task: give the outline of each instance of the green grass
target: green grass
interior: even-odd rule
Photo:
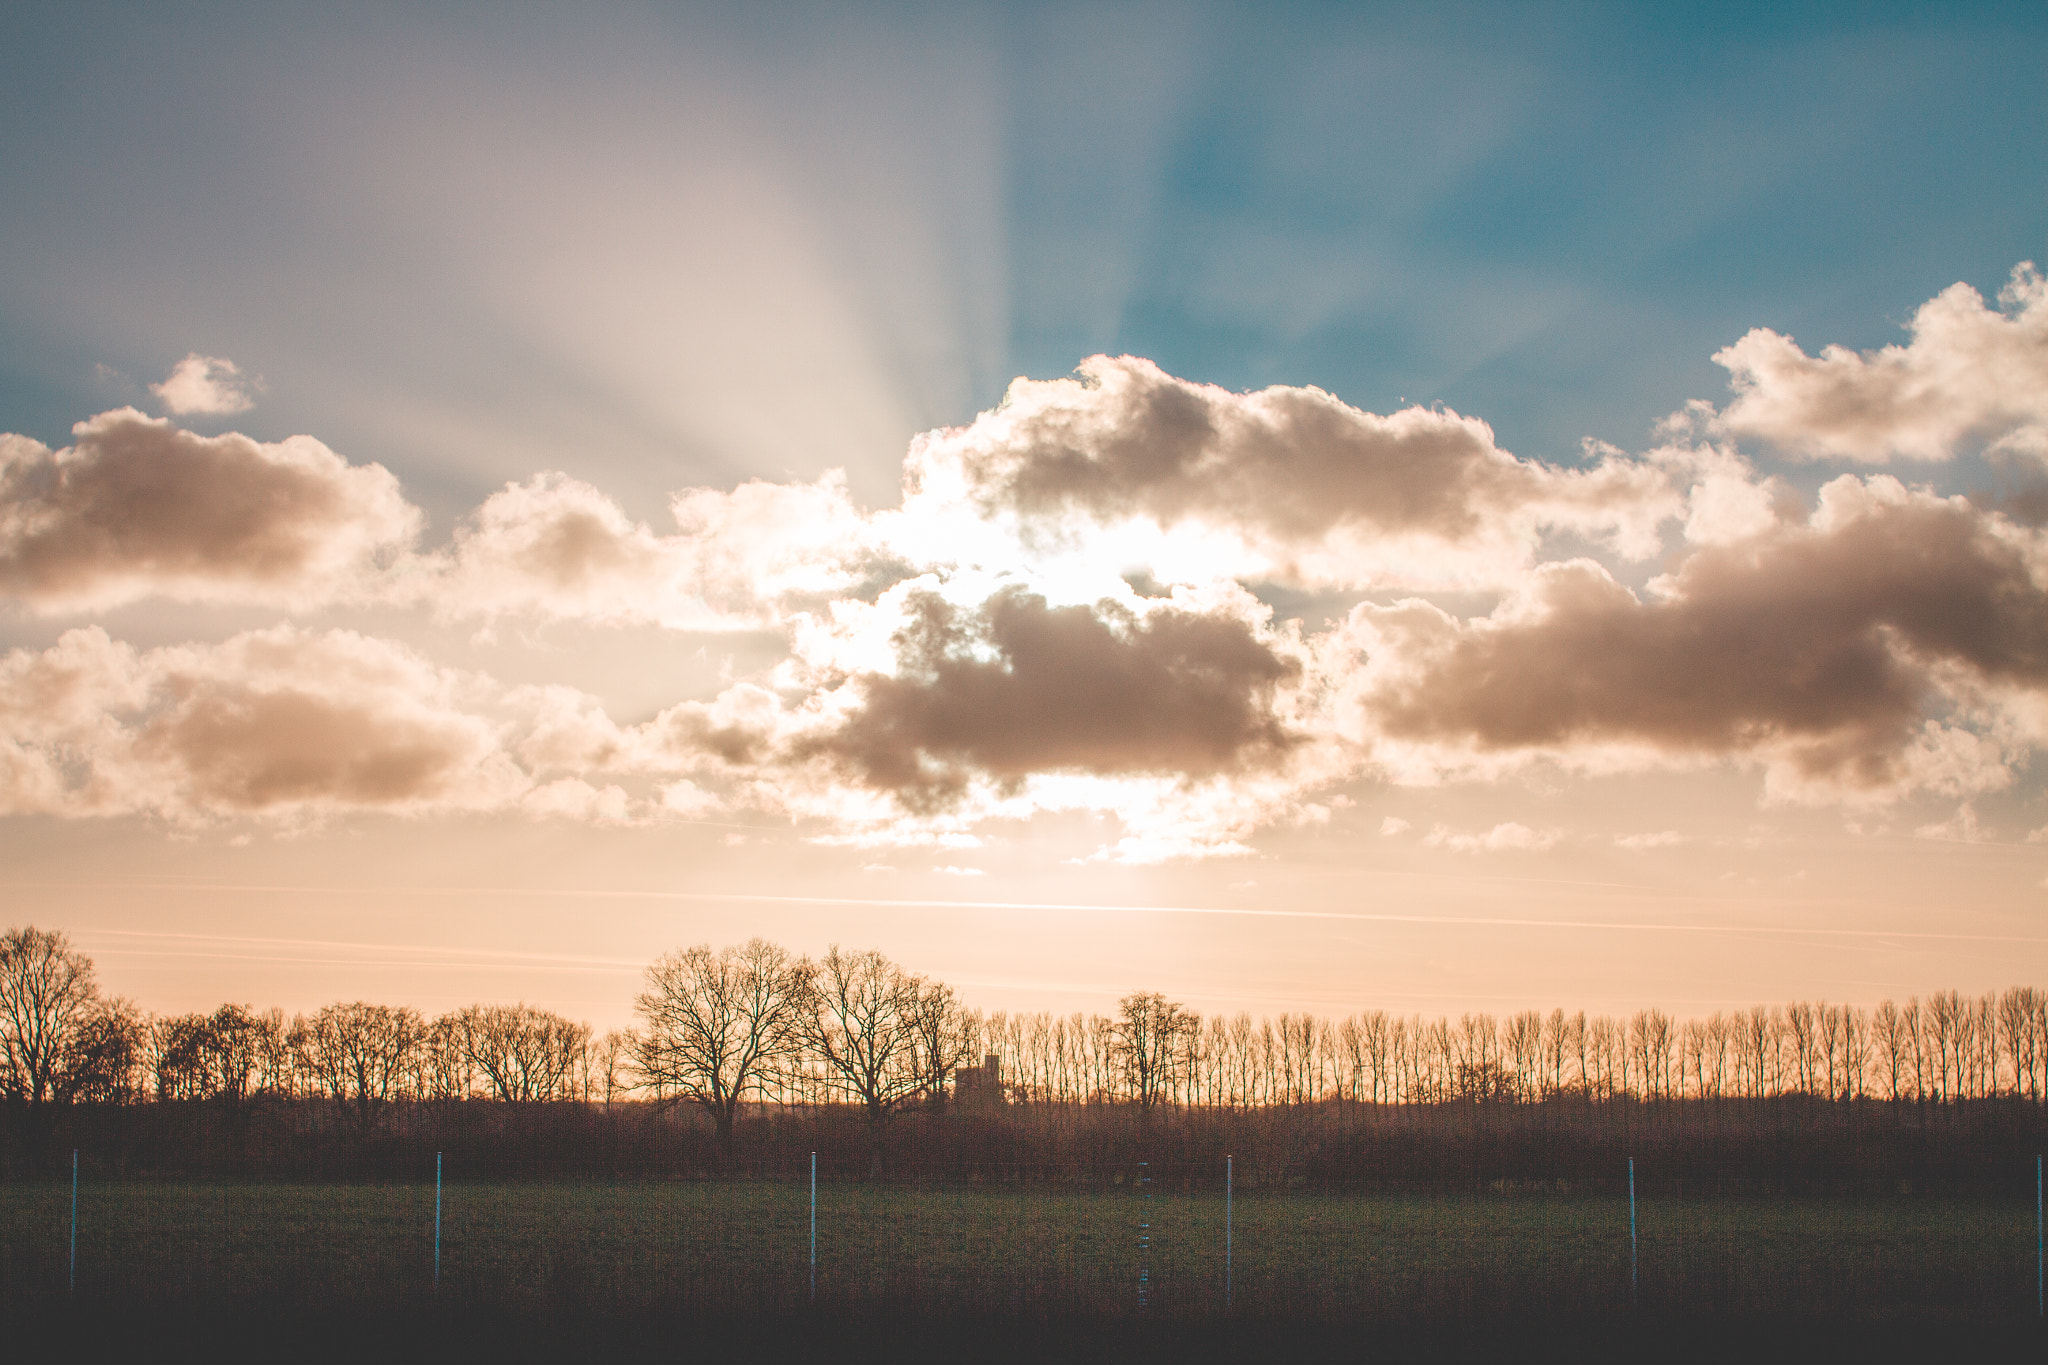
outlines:
[[[1010,1190],[826,1186],[819,1191],[817,1293],[825,1303],[1029,1314],[1121,1314],[1137,1310],[1140,1221],[1151,1223],[1151,1302],[1156,1313],[1203,1317],[1223,1310],[1224,1201],[1217,1195],[1060,1194]],[[1630,1309],[1627,1201],[1597,1196],[1410,1198],[1296,1194],[1238,1198],[1234,1218],[1234,1305],[1239,1314],[1383,1319],[1620,1314]],[[1903,1197],[1895,1200],[1645,1200],[1639,1211],[1641,1310],[1689,1316],[2017,1317],[2034,1312],[2033,1209]],[[441,1301],[532,1310],[793,1309],[808,1301],[809,1194],[794,1185],[656,1183],[617,1185],[449,1185],[444,1193]],[[244,1297],[315,1306],[416,1307],[432,1298],[432,1186],[87,1184],[79,1196],[79,1293],[101,1299]],[[49,1301],[65,1293],[68,1187],[0,1186],[0,1301]]]

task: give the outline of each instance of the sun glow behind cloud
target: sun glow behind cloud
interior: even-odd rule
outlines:
[[[1871,13],[1264,6],[641,7],[154,11],[81,2],[21,10],[0,49],[0,225],[14,266],[0,282],[0,476],[0,846],[18,920],[389,947],[244,946],[273,965],[129,953],[109,985],[159,1008],[380,997],[439,1008],[487,996],[624,1023],[617,982],[548,975],[545,960],[595,953],[624,964],[700,939],[873,944],[995,1006],[1097,1008],[1137,983],[1251,1009],[1784,999],[2008,984],[2011,948],[1880,932],[2022,934],[2041,908],[2040,539],[2048,511],[2040,294],[2042,149],[2039,15],[2010,7]],[[1771,925],[1770,942],[1579,928],[1592,924]],[[1109,905],[1303,912],[1113,916]],[[445,970],[379,966],[433,941]]]
[[[833,845],[948,847],[1065,812],[1109,817],[1113,833],[1069,856],[1140,863],[1250,853],[1261,830],[1321,823],[1348,786],[1496,780],[1541,766],[1577,775],[1728,766],[1761,773],[1763,800],[1872,808],[1923,792],[1963,799],[2008,786],[2048,736],[2048,534],[2001,511],[1878,474],[1839,474],[1811,502],[1755,466],[1738,441],[1850,462],[1951,458],[1963,442],[2027,462],[2048,377],[2038,274],[2021,265],[1995,311],[1969,291],[1949,290],[1917,315],[1909,349],[1806,360],[1783,339],[1752,332],[1726,410],[1694,403],[1643,453],[1602,450],[1578,468],[1515,457],[1481,421],[1436,407],[1372,415],[1308,387],[1232,392],[1175,379],[1139,358],[1091,358],[1073,379],[1016,382],[999,408],[910,444],[899,507],[861,508],[840,477],[676,491],[668,530],[636,522],[596,486],[546,471],[494,493],[437,549],[419,544],[421,518],[380,465],[352,465],[309,436],[275,444],[191,434],[127,409],[82,422],[64,450],[9,436],[0,452],[0,574],[18,605],[56,618],[125,601],[264,603],[298,614],[369,609],[485,630],[531,622],[779,635],[780,661],[634,720],[561,683],[512,685],[433,661],[431,646],[294,624],[140,652],[91,627],[7,657],[0,807],[10,812],[307,825],[366,811],[418,816],[484,811],[615,825],[765,813]],[[1547,851],[1563,832],[1509,820],[1474,834],[1435,829],[1429,845],[1462,852]],[[1321,593],[1322,618],[1282,618],[1261,592]],[[1908,380],[1960,367],[1979,378],[1962,389]]]

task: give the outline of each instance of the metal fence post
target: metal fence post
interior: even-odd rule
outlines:
[[[443,1153],[436,1151],[436,1188],[434,1230],[433,1273],[433,1285],[434,1291],[437,1295],[440,1279],[442,1228],[442,1181]]]
[[[1138,1304],[1141,1311],[1149,1305],[1150,1279],[1150,1203],[1152,1196],[1148,1162],[1139,1162],[1139,1182],[1143,1196],[1138,1242],[1140,1257],[1138,1288]]]
[[[1232,1298],[1234,1183],[1233,1156],[1226,1155],[1226,1313],[1232,1309]]]
[[[1638,1264],[1636,1194],[1634,1165],[1632,1156],[1628,1162],[1629,1212],[1631,1247],[1631,1305],[1636,1305],[1638,1301]]]
[[[809,1260],[809,1299],[815,1304],[816,1287],[817,1207],[817,1155],[814,1151],[811,1155],[810,1188],[810,1237]]]
[[[76,1275],[77,1212],[78,1202],[78,1149],[73,1149],[68,1281],[68,1290],[75,1293]]]

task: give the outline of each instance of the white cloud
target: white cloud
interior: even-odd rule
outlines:
[[[1616,846],[1629,851],[1641,851],[1678,846],[1686,841],[1684,836],[1674,829],[1657,832],[1618,836],[1613,840]]]
[[[233,415],[250,410],[254,405],[254,396],[263,386],[260,380],[244,374],[234,362],[224,358],[207,356],[191,352],[177,363],[164,381],[150,386],[166,411],[174,415]]]
[[[1383,820],[1379,831],[1382,836],[1398,836],[1411,828],[1411,822],[1395,816],[1388,816]]]
[[[1460,852],[1545,851],[1555,846],[1562,837],[1561,832],[1553,829],[1540,831],[1518,822],[1504,822],[1483,833],[1459,833],[1443,825],[1436,825],[1424,841],[1427,846],[1445,848]]]
[[[450,616],[520,613],[606,624],[649,623],[685,630],[759,629],[776,625],[797,608],[821,605],[857,586],[875,539],[867,520],[848,499],[843,476],[835,470],[812,484],[746,483],[731,491],[687,489],[671,501],[679,533],[665,536],[631,520],[601,491],[557,472],[538,476],[494,493],[458,530],[448,551],[419,561],[407,589]]]
[[[1974,843],[1983,842],[1991,836],[1981,828],[1975,809],[1971,803],[1963,802],[1948,820],[1921,826],[1913,831],[1917,838],[1951,842]]]
[[[1911,342],[1861,354],[1833,344],[1810,357],[1792,339],[1767,329],[1755,329],[1713,358],[1729,370],[1736,395],[1714,424],[1733,435],[1757,437],[1794,456],[1870,463],[1948,460],[1969,437],[2020,450],[2041,448],[2048,440],[2048,282],[2029,262],[2016,267],[1994,310],[1968,284],[1954,284],[1914,313]]]

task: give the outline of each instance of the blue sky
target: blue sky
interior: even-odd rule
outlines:
[[[1377,412],[1408,398],[1482,416],[1517,454],[1570,460],[1588,435],[1633,448],[1684,398],[1719,396],[1725,378],[1707,357],[1754,325],[1865,348],[1888,342],[1915,305],[1959,278],[1992,293],[2015,262],[2042,254],[2048,168],[2037,6],[1435,6],[1421,19],[1358,6],[816,7],[614,7],[597,15],[488,5],[423,21],[398,9],[187,7],[175,12],[86,6],[10,9],[0,139],[10,266],[0,300],[0,404],[13,428],[50,440],[193,349],[232,356],[267,380],[262,433],[308,429],[355,458],[385,461],[450,515],[501,477],[487,452],[447,453],[446,427],[492,430],[508,477],[564,443],[591,476],[666,466],[633,492],[848,463],[871,496],[887,495],[903,438],[992,405],[1011,376],[1055,377],[1096,351],[1147,355],[1171,373],[1233,388],[1312,383]],[[747,441],[738,417],[694,423],[661,405],[662,368],[621,354],[644,342],[615,328],[642,270],[669,284],[739,371],[865,394],[781,441]],[[606,259],[583,262],[612,304],[552,333],[493,294],[568,255],[591,228]],[[714,288],[735,242],[668,219],[734,215],[753,258],[737,288]],[[827,314],[839,334],[795,347],[762,307]]]

